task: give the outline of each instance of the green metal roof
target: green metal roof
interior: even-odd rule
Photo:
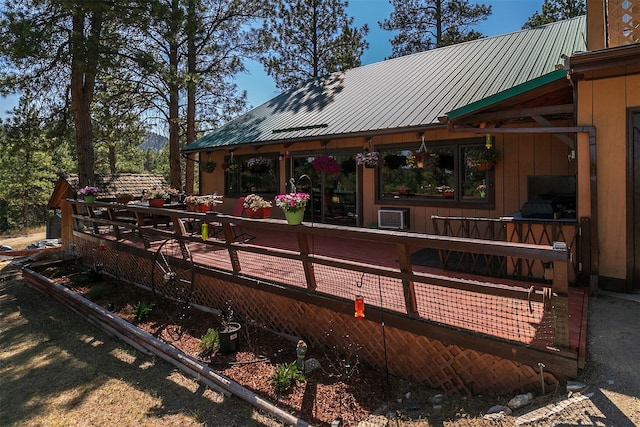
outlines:
[[[438,118],[447,113],[461,115],[485,105],[530,89],[559,78],[562,70],[555,70],[562,62],[561,55],[571,56],[574,52],[586,50],[584,37],[587,19],[583,16],[568,20],[498,36],[490,37],[392,59],[332,74],[324,78],[309,81],[299,87],[283,93],[183,148],[186,152],[254,144],[266,144],[373,134],[378,132],[400,130],[439,125]]]
[[[513,87],[462,107],[451,111],[446,114],[448,119],[452,120],[486,108],[501,102],[554,82],[566,79],[567,71],[562,68],[552,72]]]

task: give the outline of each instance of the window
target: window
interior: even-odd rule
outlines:
[[[415,145],[408,147],[379,149],[386,163],[379,170],[379,196],[381,200],[416,202],[451,203],[468,203],[472,204],[489,203],[492,180],[492,169],[495,162],[495,148],[487,149],[484,144],[484,140],[474,139],[455,142],[447,141],[446,145],[428,145],[426,151],[418,152]]]
[[[222,166],[225,171],[225,195],[235,197],[252,193],[269,194],[276,194],[278,191],[278,182],[277,178],[279,174],[278,167],[279,163],[277,155],[251,156],[237,156],[232,159],[231,156],[226,156]]]

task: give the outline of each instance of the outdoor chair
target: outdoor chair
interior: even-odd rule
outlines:
[[[244,243],[246,243],[256,238],[257,237],[243,230],[240,224],[231,222],[233,223],[230,223],[233,234],[234,241],[238,241]],[[236,204],[232,215],[238,217],[242,217],[244,210],[244,204],[245,198],[240,196]],[[211,225],[213,231],[212,233],[213,237],[218,238],[219,235],[223,233],[222,223],[218,222],[212,222]]]

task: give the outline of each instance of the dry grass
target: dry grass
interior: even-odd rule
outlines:
[[[0,244],[10,245],[13,249],[23,249],[30,244],[38,241],[46,239],[46,232],[44,227],[37,227],[39,228],[32,229],[16,234],[12,234],[0,235]]]
[[[136,351],[88,324],[81,318],[59,304],[51,304],[43,295],[26,287],[20,279],[0,283],[0,425],[25,426],[111,425],[182,426],[207,425],[275,426],[279,423],[260,414],[247,404],[235,398],[227,398],[198,384],[194,379],[186,377],[166,363]]]

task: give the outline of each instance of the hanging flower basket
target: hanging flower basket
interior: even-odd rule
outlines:
[[[210,173],[214,172],[217,166],[216,162],[209,160],[205,161],[207,162],[202,163],[202,168],[203,172]]]
[[[379,152],[375,151],[371,151],[365,150],[365,151],[356,155],[356,160],[358,165],[362,165],[367,168],[373,168],[384,163],[383,159]]]
[[[241,171],[243,164],[243,162],[235,160],[233,156],[231,155],[225,157],[223,162],[221,165],[222,169],[230,173],[235,173]]]
[[[421,169],[425,167],[425,163],[429,155],[425,152],[413,151],[407,155],[406,160],[406,164],[413,168],[419,168]]]
[[[271,170],[271,161],[262,157],[256,157],[250,158],[247,162],[247,166],[251,172],[256,173],[265,173]]]
[[[294,225],[300,224],[304,216],[304,211],[307,203],[310,199],[310,195],[307,193],[301,193],[294,192],[287,194],[281,194],[275,197],[275,204],[284,211],[286,217],[289,224]]]
[[[328,175],[340,174],[340,167],[334,158],[330,156],[326,155],[315,157],[312,164],[316,172],[320,173],[324,173]]]

